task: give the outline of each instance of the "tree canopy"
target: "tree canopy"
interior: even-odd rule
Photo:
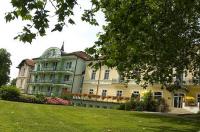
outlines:
[[[7,82],[9,82],[10,67],[11,66],[10,53],[9,53],[4,49],[0,49],[0,86],[7,84]]]
[[[96,12],[100,10],[104,13],[107,23],[104,27],[104,33],[99,34],[98,41],[95,42],[94,46],[85,50],[97,60],[101,55],[101,63],[111,67],[116,67],[122,76],[129,79],[134,79],[139,83],[144,79],[144,87],[148,83],[154,84],[158,82],[165,85],[173,83],[173,78],[183,73],[187,76],[188,72],[192,74],[194,78],[199,78],[200,74],[200,44],[199,46],[200,38],[200,0],[91,0],[92,6],[90,10],[86,10],[81,19],[94,25],[98,24],[94,18]],[[76,0],[11,0],[14,10],[6,14],[6,20],[10,21],[20,17],[24,20],[28,20],[32,23],[24,27],[22,34],[20,34],[16,37],[22,41],[31,43],[37,34],[41,36],[45,35],[46,30],[49,26],[49,12],[52,12],[45,7],[49,3],[54,7],[55,11],[54,13],[57,17],[57,23],[52,31],[62,31],[63,27],[66,23],[74,24],[75,23],[71,18],[74,6],[78,4]],[[32,33],[33,26],[39,32],[37,33]]]
[[[77,2],[77,0],[11,0],[11,3],[13,7],[13,11],[7,12],[5,18],[7,23],[13,20],[21,18],[22,20],[27,22],[28,24],[24,26],[24,27],[20,33],[15,37],[15,39],[19,39],[21,41],[31,43],[33,39],[34,39],[38,36],[44,36],[46,35],[46,31],[49,27],[49,23],[52,17],[53,18],[57,19],[53,29],[50,31],[62,31],[63,27],[68,24],[75,24],[75,22],[72,18],[73,14],[74,16],[74,12],[73,10],[75,6],[80,6]],[[93,25],[98,25],[95,18],[94,17],[94,13],[98,11],[99,9],[97,0],[91,0],[92,4],[92,8],[90,10],[86,9],[85,9],[83,14],[81,18],[84,21],[86,21]]]
[[[86,50],[94,56],[94,57],[103,56],[104,61],[102,63],[111,67],[116,67],[123,76],[129,79],[135,79],[137,82],[145,87],[149,84],[160,83],[165,85],[163,86],[168,86],[173,83],[173,77],[176,77],[183,73],[186,77],[189,71],[196,78],[200,76],[200,56],[199,52],[200,48],[200,0],[128,0],[124,1],[116,0],[111,0],[109,1],[102,1],[101,6],[105,15],[108,25],[104,27],[105,33],[101,34],[98,40],[93,47]]]

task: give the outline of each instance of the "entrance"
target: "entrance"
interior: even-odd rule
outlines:
[[[182,106],[184,94],[180,93],[176,93],[175,92],[174,97],[173,103],[175,108],[182,108]]]

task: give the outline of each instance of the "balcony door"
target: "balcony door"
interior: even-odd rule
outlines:
[[[57,62],[54,62],[53,65],[53,69],[54,71],[57,70]]]

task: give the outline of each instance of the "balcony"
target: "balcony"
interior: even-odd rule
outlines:
[[[67,81],[59,80],[31,80],[27,83],[32,84],[47,85],[55,85],[66,86],[71,87],[72,85],[72,81],[71,80]]]
[[[61,73],[66,73],[73,74],[74,73],[74,69],[71,68],[71,69],[60,67],[61,68],[57,67],[58,68],[54,67],[45,67],[41,68],[39,70],[39,68],[30,72],[31,73],[45,73],[43,72],[48,73],[53,73],[51,72],[56,73],[54,72]]]

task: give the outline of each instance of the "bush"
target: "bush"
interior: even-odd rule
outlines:
[[[19,89],[14,86],[2,86],[0,89],[0,98],[4,100],[6,100],[15,101],[19,99],[20,93]]]
[[[62,99],[57,97],[54,98],[50,97],[45,98],[47,99],[46,103],[49,104],[62,105],[70,105],[71,104],[70,101]]]
[[[37,94],[36,97],[35,103],[42,104],[46,103],[47,100],[45,96],[41,94]]]
[[[36,97],[33,95],[27,95],[24,94],[20,95],[20,96],[18,101],[21,102],[31,103],[35,103],[36,101]]]
[[[157,101],[153,99],[153,96],[151,91],[150,91],[146,93],[145,93],[142,99],[144,107],[144,110],[149,111],[154,111],[155,112],[157,110],[158,106],[159,105]]]
[[[132,110],[132,106],[131,102],[127,102],[127,103],[120,104],[120,106],[116,109],[121,110],[126,110],[128,111]]]
[[[47,100],[45,96],[40,94],[35,96],[36,95],[29,95],[23,94],[21,95],[20,95],[19,99],[16,101],[23,102],[30,103],[45,104]]]
[[[64,99],[65,100],[72,100],[73,99],[73,95],[71,94],[63,94],[63,96],[62,94],[60,98]]]
[[[137,111],[144,111],[145,109],[144,110],[145,105],[143,101],[138,101],[137,103],[136,101],[136,106],[134,110]]]
[[[158,101],[154,100],[152,94],[151,90],[150,92],[145,93],[143,97],[142,96],[142,100],[139,100],[139,99],[138,95],[137,98],[133,96],[131,98],[130,102],[124,103],[126,104],[121,104],[118,109],[121,110],[129,110],[142,111],[146,110],[144,111],[158,111],[159,105],[160,105]],[[163,100],[159,102],[162,103],[165,101],[163,101]]]

